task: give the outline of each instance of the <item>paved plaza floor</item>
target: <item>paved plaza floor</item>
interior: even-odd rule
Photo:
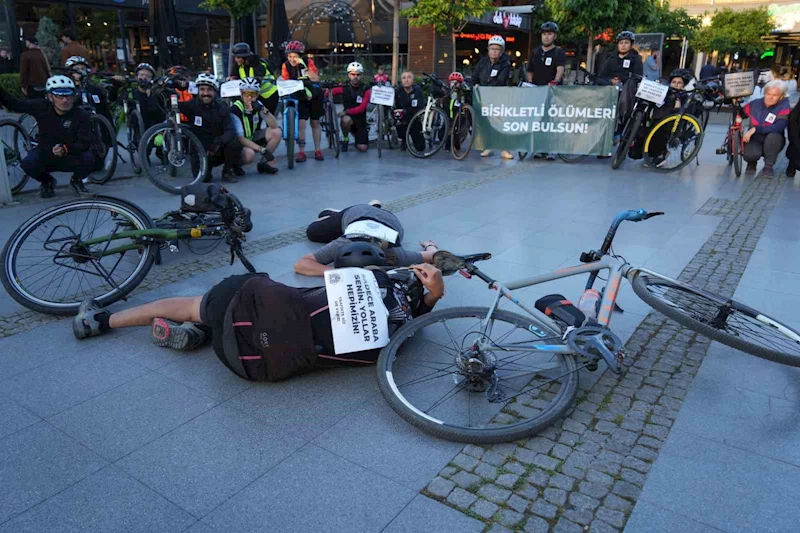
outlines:
[[[28,311],[2,292],[0,307],[0,533],[82,531],[193,532],[547,532],[796,532],[800,517],[795,495],[800,487],[800,370],[764,361],[697,337],[652,311],[626,285],[618,300],[625,312],[614,317],[611,328],[624,339],[633,364],[622,378],[582,370],[579,402],[564,420],[535,438],[494,446],[470,446],[439,440],[412,428],[393,412],[378,390],[374,367],[320,371],[278,383],[252,383],[239,379],[219,362],[210,347],[184,354],[152,346],[149,328],[127,330],[84,341],[74,340],[69,319],[56,319]],[[697,165],[667,175],[653,174],[631,159],[615,172],[607,160],[587,159],[583,164],[477,157],[459,163],[444,153],[423,161],[398,152],[347,153],[322,163],[311,160],[271,177],[251,173],[230,188],[252,209],[255,227],[244,248],[258,269],[291,286],[315,286],[322,280],[293,274],[293,262],[318,246],[306,241],[302,229],[322,209],[379,199],[404,223],[408,246],[429,237],[455,253],[490,252],[495,256],[481,268],[500,280],[514,279],[577,263],[580,252],[598,248],[616,212],[641,207],[667,214],[640,224],[623,223],[614,250],[633,263],[737,298],[800,329],[795,313],[800,295],[800,183],[785,178],[736,177],[714,149],[722,139],[723,127],[711,126]],[[203,257],[182,249],[154,267],[138,291],[114,310],[168,296],[199,295],[231,273],[245,272],[238,262],[230,267],[222,250]],[[153,216],[178,207],[179,198],[162,193],[141,177],[117,181],[92,190],[132,200]],[[488,305],[492,299],[484,284],[457,276],[446,279],[447,293],[439,306]],[[25,194],[18,205],[0,209],[0,238],[4,243],[22,220],[68,196],[62,189],[52,202]],[[519,291],[519,298],[530,305],[543,294],[560,293],[577,301],[586,279],[577,277]]]

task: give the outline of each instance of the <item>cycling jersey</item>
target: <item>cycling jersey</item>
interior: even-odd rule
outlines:
[[[381,75],[376,73],[373,77],[373,81],[376,83],[382,84],[387,82],[389,78],[386,74]]]
[[[643,76],[643,63],[640,56],[636,50],[631,49],[625,56],[621,57],[616,53],[606,59],[600,72],[599,77],[609,81],[616,76],[622,81],[629,79],[634,74],[639,76]]]
[[[511,70],[511,63],[507,55],[503,53],[494,64],[487,55],[481,58],[475,68],[473,75],[473,80],[475,84],[483,86],[507,86]]]
[[[308,80],[308,73],[313,73],[318,74],[318,70],[312,58],[301,58],[301,62],[296,67],[287,61],[282,64],[282,79],[287,80]]]
[[[347,84],[346,86],[341,88],[342,100],[345,113],[353,117],[365,118],[370,98],[370,89],[364,84],[360,84],[355,87],[351,84]],[[333,94],[337,94],[336,89]]]
[[[420,87],[416,85],[413,85],[410,92],[406,92],[405,88],[401,87],[396,89],[395,104],[395,109],[402,109],[404,113],[404,122],[408,122],[417,111],[424,108],[427,102]]]
[[[759,140],[762,139],[769,133],[779,133],[783,135],[788,123],[788,119],[791,111],[791,107],[788,98],[784,98],[771,107],[766,107],[764,100],[762,98],[745,104],[744,111],[746,116],[750,118],[750,125],[756,129],[754,136]]]
[[[267,62],[263,59],[256,56],[251,56],[241,66],[234,64],[232,71],[230,75],[241,80],[249,77],[261,80],[259,94],[262,98],[267,99],[277,92],[277,87],[275,78],[270,71]]]
[[[234,103],[231,109],[231,113],[234,120],[234,125],[235,129],[238,121],[243,131],[243,136],[252,141],[256,133],[261,130],[263,121],[261,113],[263,106],[258,102],[253,102],[253,106],[251,111],[247,111],[243,101],[239,100]]]
[[[95,84],[87,83],[83,88],[82,98],[86,104],[91,104],[96,112],[107,118],[113,122],[108,104],[108,99],[104,90]]]
[[[231,118],[230,109],[228,105],[218,100],[214,101],[210,104],[202,104],[197,98],[191,101],[179,103],[179,111],[187,116],[189,125],[206,150],[215,153],[235,139],[235,132]]]
[[[558,66],[563,67],[566,65],[566,54],[562,48],[555,46],[549,50],[544,50],[543,46],[538,46],[532,53],[527,66],[527,72],[533,74],[532,84],[539,86],[547,85],[555,80]]]

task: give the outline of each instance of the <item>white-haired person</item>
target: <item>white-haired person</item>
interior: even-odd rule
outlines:
[[[487,50],[487,56],[480,59],[475,68],[473,73],[472,80],[474,86],[498,86],[503,87],[508,86],[508,82],[511,72],[511,63],[509,58],[505,52],[505,40],[499,35],[494,35],[489,40]],[[514,157],[509,151],[503,150],[501,154],[504,159],[513,159]],[[482,158],[492,154],[492,150],[486,148],[481,154]]]
[[[747,172],[752,174],[756,171],[758,160],[764,158],[763,176],[774,176],[773,167],[785,144],[785,132],[791,110],[787,94],[787,85],[782,80],[774,80],[767,83],[763,89],[763,96],[745,105],[744,112],[750,120],[750,127],[743,136],[744,146],[743,158],[747,161]]]

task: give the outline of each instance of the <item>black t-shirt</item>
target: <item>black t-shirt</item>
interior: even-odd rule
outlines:
[[[558,66],[564,67],[566,63],[566,55],[563,49],[556,46],[546,52],[540,45],[533,52],[528,62],[527,73],[533,73],[533,83],[538,86],[548,84],[555,79]]]

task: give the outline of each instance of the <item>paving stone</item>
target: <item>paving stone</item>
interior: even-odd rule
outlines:
[[[525,447],[530,449],[538,453],[548,454],[555,444],[552,440],[538,436],[528,440]]]
[[[519,495],[530,500],[535,500],[539,495],[539,490],[534,486],[527,483],[523,483],[522,487],[516,491]]]
[[[506,457],[503,456],[492,450],[487,450],[482,457],[482,461],[491,465],[498,467],[502,465],[506,462]]]
[[[586,480],[593,483],[605,485],[613,485],[614,478],[604,473],[594,470],[589,470],[586,476]]]
[[[530,516],[527,520],[523,529],[527,533],[548,533],[550,528],[549,523],[545,520],[539,517],[535,516]]]
[[[475,468],[474,473],[479,476],[485,479],[492,481],[498,477],[499,473],[497,468],[491,465],[482,462]]]
[[[445,466],[440,473],[440,476],[447,478],[451,477],[453,475],[458,472],[458,469],[454,467],[449,466]]]
[[[637,500],[641,491],[641,489],[630,483],[626,481],[620,480],[615,483],[615,484],[612,490],[613,493],[626,498],[633,500]]]
[[[601,507],[594,512],[596,517],[612,526],[620,528],[624,526],[626,521],[625,514],[622,512],[604,507]]]
[[[558,511],[557,507],[544,501],[540,499],[534,502],[531,507],[531,512],[535,514],[543,517],[549,519],[555,518]]]
[[[634,457],[630,456],[625,459],[623,464],[624,466],[638,471],[644,474],[648,473],[651,469],[651,463],[646,462]]]
[[[669,429],[665,427],[652,424],[646,424],[644,430],[643,429],[644,434],[661,440],[665,439],[669,432]]]
[[[478,490],[478,495],[486,499],[495,503],[501,504],[508,500],[511,495],[511,491],[492,484],[483,486]]]
[[[663,441],[646,436],[641,436],[637,442],[638,444],[659,450],[660,450],[663,445]]]
[[[495,482],[498,485],[510,489],[514,487],[514,486],[520,478],[520,476],[515,474],[504,474],[499,476]]]
[[[645,475],[639,472],[626,468],[622,468],[621,473],[622,479],[631,483],[638,486],[643,486],[646,479]]]
[[[509,529],[502,525],[498,523],[494,523],[487,533],[512,533],[512,530]]]
[[[461,471],[454,475],[450,478],[452,482],[462,488],[469,490],[480,485],[482,481],[481,477],[471,473],[465,471]]]
[[[602,420],[596,424],[594,429],[598,432],[609,435],[619,429],[617,425],[611,422],[606,421]]]
[[[517,460],[525,464],[535,464],[535,462],[537,455],[541,455],[536,452],[525,448],[518,448],[514,456]]]
[[[452,461],[452,463],[463,469],[467,471],[472,471],[479,463],[478,459],[462,453],[459,453]]]
[[[579,468],[583,470],[587,470],[596,458],[590,454],[575,451],[568,457],[564,464],[574,467]],[[602,451],[598,456],[598,458],[602,459],[604,454],[609,453],[606,451]]]
[[[581,493],[598,499],[603,497],[610,492],[611,488],[610,484],[604,484],[587,481],[584,481],[579,484],[579,492]]]
[[[506,503],[507,506],[514,510],[518,512],[523,513],[530,503],[529,501],[521,497],[517,494],[513,494]]]
[[[447,497],[454,488],[455,488],[455,484],[451,481],[447,479],[441,477],[437,477],[427,485],[427,491],[436,496],[443,498]]]
[[[572,452],[572,448],[568,446],[558,443],[560,444],[556,444],[550,452],[550,455],[559,459],[562,460],[566,459],[571,452]]]
[[[521,523],[524,519],[525,515],[510,509],[502,509],[499,513],[499,519],[502,524],[509,527],[514,527]]]
[[[571,521],[582,525],[587,526],[593,521],[594,515],[591,510],[583,509],[571,508],[564,511],[563,516]]]
[[[580,435],[568,431],[564,431],[559,438],[558,442],[565,445],[570,446],[574,446],[578,443],[580,439]]]
[[[600,520],[595,519],[592,523],[588,533],[619,533],[618,529],[611,526]]]
[[[475,495],[460,488],[455,488],[449,495],[447,498],[447,502],[463,509],[467,509],[473,503],[478,499]]]
[[[537,454],[535,458],[533,459],[532,464],[546,470],[555,470],[558,465],[559,465],[560,461],[556,459],[543,454]]]
[[[505,457],[509,457],[513,456],[518,448],[517,444],[509,443],[502,443],[498,444],[491,445],[491,450]]]
[[[563,428],[565,431],[569,431],[578,434],[584,433],[587,429],[586,425],[583,424],[575,420],[567,418],[569,419],[564,420]]]
[[[499,508],[496,504],[491,502],[484,499],[478,499],[472,506],[470,510],[485,519],[489,519],[497,512]]]
[[[511,473],[515,474],[519,476],[524,475],[527,471],[525,467],[521,464],[517,462],[512,461],[505,463],[502,467],[503,469]]]
[[[543,471],[538,469],[534,469],[526,478],[530,483],[539,487],[543,487],[547,486],[550,475]]]
[[[560,489],[551,487],[544,490],[544,498],[549,502],[553,504],[558,506],[562,506],[566,503],[567,499],[567,491]]]
[[[636,446],[631,450],[630,454],[634,457],[642,460],[651,462],[655,461],[658,457],[659,453],[647,447],[641,446]]]
[[[571,491],[573,488],[575,483],[575,479],[566,475],[559,473],[555,473],[550,479],[548,483],[550,486],[558,488],[567,491]]]
[[[584,531],[583,527],[575,523],[570,521],[565,518],[560,518],[553,530],[554,533],[583,533]]]
[[[569,502],[575,507],[581,509],[587,509],[591,510],[594,509],[600,505],[600,501],[597,499],[583,494],[572,492],[569,497]]]

